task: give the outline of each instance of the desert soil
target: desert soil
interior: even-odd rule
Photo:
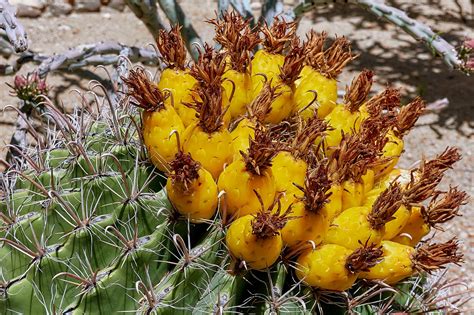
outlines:
[[[474,76],[468,77],[459,72],[451,71],[438,59],[434,59],[421,44],[392,25],[379,20],[354,5],[329,5],[321,7],[303,19],[299,30],[302,34],[312,28],[319,31],[326,30],[330,35],[347,36],[353,41],[355,51],[362,55],[341,75],[341,89],[350,81],[351,77],[363,68],[373,69],[376,74],[376,91],[388,83],[401,88],[406,101],[419,94],[430,103],[445,98],[449,99],[449,107],[429,113],[422,117],[414,129],[406,138],[406,152],[400,162],[400,167],[408,167],[423,157],[431,157],[452,145],[460,146],[464,159],[457,164],[454,170],[449,171],[443,183],[444,189],[450,185],[459,185],[474,197]],[[65,17],[43,17],[36,19],[20,19],[29,34],[30,47],[36,51],[48,54],[58,53],[76,45],[101,41],[118,41],[130,45],[144,46],[153,41],[143,24],[130,12],[103,11],[101,13],[75,14]],[[398,1],[387,1],[409,12],[409,15],[431,26],[451,43],[459,45],[465,37],[474,38],[472,1],[467,0],[417,1]],[[471,218],[474,213],[474,198],[462,208],[463,216],[455,219],[447,225],[441,237],[457,236],[462,242],[465,253],[465,262],[461,268],[453,268],[449,276],[462,280],[472,288],[472,276],[474,272],[474,222]],[[95,73],[82,71],[78,73],[51,73],[47,80],[54,88],[54,98],[69,104],[77,103],[77,99],[69,92],[74,89],[86,90],[89,80],[96,77],[105,78],[101,70],[88,69]],[[182,5],[204,40],[211,41],[211,27],[201,21],[212,16],[216,5],[214,1],[201,1],[181,0]],[[4,145],[9,142],[16,115],[11,112],[0,113],[0,156],[4,158],[5,150]],[[8,104],[15,104],[15,99],[10,96],[5,82],[12,82],[12,77],[0,77],[0,108]],[[464,306],[466,310],[474,310],[472,301]],[[33,66],[25,66],[20,73],[33,70]]]

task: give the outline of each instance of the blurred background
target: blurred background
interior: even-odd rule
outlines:
[[[446,177],[443,183],[444,188],[455,182],[474,197],[474,77],[448,68],[440,58],[434,58],[426,47],[393,25],[379,19],[358,6],[346,4],[327,4],[316,8],[304,16],[300,23],[299,32],[303,34],[312,28],[318,31],[327,31],[330,36],[347,36],[352,42],[354,51],[361,56],[349,65],[340,77],[340,90],[344,87],[358,71],[367,68],[374,70],[376,83],[373,92],[377,91],[388,84],[401,88],[405,102],[420,94],[429,104],[429,109],[406,139],[406,152],[401,161],[401,167],[410,167],[423,156],[432,157],[449,145],[455,145],[461,148],[464,158]],[[51,0],[16,0],[9,2],[18,7],[19,20],[28,34],[29,48],[36,53],[48,55],[64,52],[69,48],[84,44],[111,41],[142,47],[155,41],[141,21],[132,13],[123,0]],[[432,0],[410,1],[392,0],[385,3],[406,11],[409,16],[432,27],[435,32],[457,47],[467,38],[474,38],[474,2],[469,0]],[[104,70],[87,67],[73,71],[58,71],[47,74],[47,82],[52,88],[50,96],[68,112],[79,99],[72,89],[86,90],[90,80],[98,80],[107,84]],[[462,240],[466,256],[464,265],[449,275],[471,283],[474,272],[474,237],[473,202],[471,197],[471,202],[463,208],[463,216],[449,223],[445,233],[440,233],[443,239],[456,235]],[[203,41],[211,41],[212,27],[203,20],[215,16],[216,1],[206,0],[201,1],[181,0],[181,4]],[[8,143],[14,130],[17,114],[12,111],[2,111],[0,115],[0,157],[4,159]],[[0,108],[9,105],[17,106],[16,99],[9,94],[10,88],[4,83],[13,82],[14,72],[6,76],[4,72],[0,77]],[[0,58],[0,72],[19,57],[3,48]],[[25,63],[16,74],[26,74],[35,69],[36,63]],[[261,9],[260,1],[251,1],[251,8],[257,16]],[[474,310],[472,300],[467,308]],[[293,1],[286,0],[285,5],[290,6]]]

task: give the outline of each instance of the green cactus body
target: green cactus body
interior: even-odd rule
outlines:
[[[224,267],[223,269],[219,269],[211,280],[207,288],[193,310],[192,315],[219,314],[234,313],[238,310],[240,298],[243,292],[245,285],[242,275],[234,275],[230,273]]]
[[[194,247],[177,262],[176,266],[153,290],[158,302],[154,305],[144,304],[141,308],[142,313],[147,313],[150,311],[157,314],[189,314],[199,300],[202,294],[206,289],[221,262],[221,256],[219,252],[224,233],[220,228],[216,228],[203,238],[202,242]]]
[[[167,273],[169,267],[167,263],[172,253],[163,248],[163,244],[167,242],[167,223],[163,223],[158,226],[153,234],[138,239],[134,248],[128,249],[124,248],[120,257],[108,270],[104,270],[101,274],[105,275],[92,287],[81,295],[69,308],[73,314],[110,314],[135,310],[138,308],[138,302],[140,298],[140,293],[135,288],[137,281],[146,281],[156,282]],[[126,296],[126,299],[116,300],[121,296]]]

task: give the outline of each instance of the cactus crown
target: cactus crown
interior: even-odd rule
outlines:
[[[372,245],[365,244],[365,245],[357,249],[347,257],[345,266],[348,271],[353,274],[361,272],[368,271],[372,267],[379,263],[383,258],[383,251],[381,246],[378,247],[372,244]]]
[[[383,228],[386,223],[394,219],[393,215],[397,211],[401,204],[402,196],[402,191],[400,185],[397,183],[392,183],[386,190],[382,192],[373,205],[371,210],[367,217],[368,220],[371,226],[374,230],[379,230]]]
[[[422,114],[426,108],[426,104],[420,97],[416,97],[412,102],[405,106],[401,107],[399,113],[398,113],[396,122],[393,130],[395,135],[401,139],[415,124],[418,119]]]
[[[254,120],[260,123],[263,123],[266,116],[270,113],[271,109],[271,105],[273,102],[281,93],[277,92],[278,86],[272,86],[272,78],[271,80],[266,81],[258,95],[257,95],[247,107],[247,116],[251,119],[256,119]]]
[[[346,92],[344,98],[344,103],[347,109],[351,112],[356,112],[365,101],[369,93],[373,83],[373,77],[374,73],[370,70],[364,69],[357,77],[353,79],[350,86],[346,88]]]
[[[329,202],[329,197],[332,195],[329,191],[331,187],[332,181],[328,178],[327,165],[327,161],[322,161],[317,166],[312,169],[308,169],[307,174],[305,179],[305,183],[304,188],[294,183],[294,185],[304,193],[303,196],[298,198],[301,201],[305,204],[305,209],[314,213],[318,213],[324,206],[325,204]]]
[[[181,191],[186,192],[190,192],[190,186],[194,180],[199,179],[199,174],[200,164],[192,158],[190,154],[179,151],[176,155],[174,159],[170,163],[170,171],[168,175],[176,186],[180,187]]]
[[[265,49],[269,53],[274,54],[278,54],[283,52],[287,47],[290,41],[295,37],[297,28],[297,22],[286,22],[283,18],[279,17],[275,17],[271,26],[270,26],[265,22],[263,26],[260,27],[260,31],[261,31],[263,35],[263,39],[262,43]]]
[[[200,84],[204,86],[208,85],[217,87],[221,85],[222,81],[222,75],[224,74],[226,65],[225,54],[220,52],[216,52],[209,44],[205,43],[202,51],[200,51],[199,56],[197,62],[193,64],[190,70],[190,73]]]
[[[326,131],[329,127],[326,121],[318,117],[316,112],[314,112],[314,115],[307,120],[302,119],[298,119],[296,133],[292,139],[289,144],[289,149],[295,158],[300,159],[305,159],[311,156],[308,153],[313,146],[318,137],[323,137]]]
[[[443,177],[445,171],[452,167],[453,164],[461,159],[461,156],[457,148],[448,148],[434,159],[427,161],[423,160],[418,168],[412,170],[410,181],[404,191],[403,202],[406,205],[417,205],[434,195],[437,186]]]
[[[182,70],[186,70],[186,49],[185,44],[180,32],[182,27],[176,23],[169,31],[164,30],[160,30],[156,41],[158,49],[162,57],[163,62],[170,68],[174,68]]]
[[[340,37],[335,39],[335,40],[331,46],[321,53],[316,54],[307,58],[307,63],[313,68],[318,71],[323,75],[330,79],[334,79],[341,73],[343,68],[352,60],[356,58],[351,51],[351,46],[349,41],[344,37]]]
[[[261,210],[258,214],[254,215],[254,218],[251,223],[252,227],[252,233],[258,237],[256,238],[263,239],[271,237],[279,234],[281,230],[289,220],[295,218],[289,216],[291,213],[291,205],[282,215],[281,210],[281,205],[280,200],[283,195],[281,193],[276,196],[273,202],[268,209],[265,209],[260,195],[255,191],[254,191],[261,205]],[[276,206],[277,207],[276,211],[272,213]]]
[[[151,81],[143,68],[137,68],[134,70],[130,70],[128,77],[122,77],[122,78],[128,87],[127,95],[131,96],[135,100],[133,103],[134,105],[143,109],[150,112],[160,110],[164,108],[164,102],[169,96],[158,89],[158,87]]]
[[[275,261],[265,263],[265,272],[256,271],[247,258],[237,262],[247,261],[250,268],[241,274],[234,268],[228,274],[229,258],[241,256],[231,250],[229,239],[234,237],[222,228],[227,218],[216,214],[220,205],[227,206],[231,193],[215,178],[203,181],[204,161],[222,149],[204,147],[206,156],[197,161],[198,154],[182,152],[178,133],[185,125],[180,106],[173,113],[171,90],[181,83],[162,80],[159,90],[146,71],[140,68],[131,71],[124,84],[102,96],[94,94],[97,104],[107,103],[94,114],[87,99],[70,115],[65,114],[46,99],[42,108],[46,134],[36,136],[36,146],[16,146],[18,163],[6,163],[8,170],[0,174],[0,313],[65,314],[165,313],[169,314],[245,312],[249,313],[384,312],[421,313],[431,309],[444,294],[439,287],[452,287],[438,282],[438,286],[424,285],[425,274],[417,275],[413,270],[430,271],[462,260],[455,239],[444,244],[424,245],[413,251],[411,277],[394,285],[393,290],[377,281],[368,284],[363,275],[345,292],[324,291],[329,288],[316,288],[297,275],[298,257],[311,242],[300,242]],[[257,180],[266,197],[277,195],[271,206],[263,206],[263,197],[257,196],[262,209],[257,206],[246,222],[254,238],[273,238],[291,218],[291,208],[281,209],[281,194],[275,193],[272,184],[255,176],[263,173],[279,150],[286,150],[305,161],[309,170],[298,205],[310,211],[324,212],[328,198],[339,197],[330,195],[331,179],[339,181],[357,180],[379,160],[388,127],[399,133],[407,132],[418,114],[403,111],[420,111],[422,104],[418,101],[399,111],[399,94],[389,89],[372,99],[368,107],[370,116],[352,136],[345,135],[340,147],[326,151],[314,144],[328,127],[326,123],[315,116],[305,121],[297,117],[301,112],[279,124],[264,124],[265,117],[281,86],[273,87],[269,79],[258,99],[252,103],[247,117],[256,123],[255,136],[239,165],[245,164],[249,174],[236,174],[245,180],[250,176]],[[210,132],[227,128],[223,121],[227,99],[221,87],[224,70],[231,68],[243,70],[248,60],[248,50],[258,39],[254,33],[244,40],[248,23],[234,14],[224,14],[223,25],[232,21],[241,29],[238,37],[233,29],[222,27],[221,41],[236,39],[236,52],[217,53],[207,44],[190,72],[197,80],[196,89],[178,94],[196,97],[191,105],[198,110],[200,129]],[[448,149],[433,160],[424,162],[414,172],[406,193],[400,193],[400,185],[392,186],[379,197],[367,218],[373,228],[379,228],[391,219],[400,202],[417,203],[432,197],[429,205],[421,210],[424,220],[432,226],[445,222],[458,214],[459,206],[466,202],[466,194],[453,187],[446,193],[436,192],[441,176],[460,156],[456,149]],[[330,65],[321,67],[337,76],[341,64],[347,61],[349,48],[324,48],[325,34],[310,33],[302,49],[293,38],[296,25],[277,19],[266,38],[270,53],[279,53],[296,44],[308,56],[316,55]],[[180,29],[177,25],[168,32],[162,32],[157,41],[165,62],[173,70],[164,72],[163,77],[179,70],[188,71]],[[343,257],[347,274],[365,271],[379,261],[382,253],[378,246],[366,246],[375,240],[370,239],[359,249]],[[16,77],[14,91],[24,102],[45,88],[45,82],[37,77]],[[288,83],[297,77],[293,63],[298,54],[291,51],[284,65]],[[347,96],[356,108],[363,100],[362,94],[368,92],[354,83],[354,94]],[[140,125],[141,110],[133,107],[130,102],[147,111],[164,110],[152,120],[146,112]],[[125,73],[128,63],[119,57],[118,74]],[[191,216],[190,212],[200,212],[206,203],[210,213]],[[173,141],[162,137],[171,134],[177,136],[178,149]],[[259,282],[257,290],[247,284],[250,278]],[[384,172],[373,168],[374,176],[385,176]],[[275,256],[281,255],[284,249],[275,248]],[[259,254],[268,259],[271,250]],[[160,165],[168,171],[164,174],[157,169]],[[193,189],[200,187],[206,192],[201,194]],[[339,276],[328,274],[330,282]],[[239,193],[237,199],[250,197]],[[253,93],[245,88],[241,93]],[[252,303],[256,296],[260,303]]]
[[[395,122],[395,116],[392,111],[388,111],[384,113],[380,112],[378,116],[371,116],[365,119],[361,124],[359,133],[360,141],[368,143],[371,149],[373,154],[377,155],[381,155],[384,147],[388,140],[386,136],[388,132]],[[383,158],[379,156],[379,161],[374,161],[374,163],[383,163],[388,162]]]
[[[223,107],[223,99],[222,76],[225,70],[225,55],[221,53],[217,53],[211,46],[205,43],[204,50],[200,52],[199,59],[191,68],[190,73],[200,84],[193,90],[200,98],[193,97],[193,103],[184,105],[195,108],[198,113],[199,121],[199,126],[206,132],[210,134],[219,131],[223,126],[223,118],[226,111]]]
[[[442,193],[440,192],[436,192],[431,201],[428,207],[422,207],[421,212],[426,223],[433,227],[435,227],[439,224],[446,222],[459,215],[458,211],[461,206],[466,204],[468,200],[468,196],[466,192],[460,190],[456,187],[450,187],[448,192]]]
[[[387,87],[386,89],[371,98],[366,102],[366,106],[367,110],[371,116],[379,116],[384,110],[388,111],[392,111],[396,108],[400,106],[400,90],[391,87]]]
[[[318,33],[313,30],[309,30],[311,31],[306,34],[306,39],[304,43],[304,47],[305,63],[306,65],[311,59],[311,58],[323,52],[324,46],[327,38],[327,34],[324,30],[322,33]]]
[[[330,158],[329,170],[333,181],[340,183],[347,180],[352,180],[356,182],[360,182],[362,176],[367,172],[368,168],[376,162],[380,153],[377,146],[373,145],[379,141],[379,136],[373,138],[373,133],[368,129],[364,129],[360,131],[368,131],[357,134],[344,134],[340,146],[336,148],[333,154]]]
[[[263,126],[257,125],[255,129],[255,135],[254,139],[249,138],[250,145],[247,153],[240,151],[241,154],[245,162],[246,168],[249,172],[259,176],[262,175],[263,171],[271,167],[272,160],[277,153],[278,149],[275,143],[273,142],[269,132],[265,130]]]
[[[280,72],[279,77],[282,83],[291,86],[299,77],[301,71],[304,65],[303,62],[305,57],[304,54],[304,47],[300,45],[300,41],[298,37],[294,37],[291,41],[289,53],[285,57],[283,66],[280,67]]]
[[[435,270],[444,268],[444,265],[451,263],[458,264],[463,261],[463,255],[458,251],[459,247],[458,240],[454,238],[444,243],[430,244],[425,244],[419,247],[415,252],[412,257],[413,266],[417,270],[421,272],[426,272],[430,273]]]
[[[230,65],[232,69],[242,73],[247,72],[251,59],[251,52],[260,42],[259,34],[250,27],[250,22],[239,15],[235,12],[224,12],[220,19],[213,19],[206,21],[215,26],[215,41],[222,45],[225,50],[225,52],[230,58]]]

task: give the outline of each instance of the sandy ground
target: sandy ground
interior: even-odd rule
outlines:
[[[358,7],[346,5],[329,5],[309,14],[301,23],[300,32],[304,33],[311,28],[326,30],[329,34],[346,35],[353,41],[355,51],[361,54],[360,58],[348,67],[341,77],[341,89],[354,74],[364,68],[371,68],[376,72],[377,90],[389,83],[401,88],[407,100],[421,94],[429,103],[446,97],[450,103],[448,108],[423,116],[414,129],[406,138],[406,151],[400,165],[407,168],[423,156],[431,157],[449,145],[455,145],[461,147],[464,158],[446,177],[443,186],[459,185],[474,197],[474,76],[468,77],[460,73],[451,71],[438,59],[433,59],[422,45],[393,26],[378,20]],[[42,17],[38,19],[23,19],[22,21],[28,32],[32,48],[43,53],[56,53],[80,44],[101,41],[117,41],[132,45],[144,46],[153,40],[144,26],[129,12],[104,11],[92,14],[73,14],[67,17]],[[420,1],[387,1],[394,5],[408,11],[410,15],[430,25],[452,43],[459,44],[466,37],[474,38],[473,19],[473,4],[468,0],[450,0],[436,1],[424,0]],[[458,236],[463,243],[466,257],[463,266],[451,273],[451,277],[461,279],[471,285],[474,272],[474,219],[473,200],[463,208],[463,216],[454,220],[447,225],[442,237]],[[52,73],[47,81],[55,87],[54,94],[55,98],[70,104],[76,101],[69,91],[74,88],[85,89],[90,79],[104,76],[100,69],[92,73],[83,71],[76,73]],[[181,0],[185,12],[189,12],[192,21],[204,40],[211,40],[211,28],[201,21],[211,16],[216,4],[209,0],[199,2],[199,6],[195,5],[196,1]],[[3,145],[9,142],[15,117],[11,112],[0,114],[0,156],[4,156]],[[9,96],[5,82],[11,82],[12,77],[0,77],[0,108],[8,104],[15,104],[15,99]],[[465,308],[474,311],[472,300]],[[24,67],[21,72],[26,73],[32,67]]]

